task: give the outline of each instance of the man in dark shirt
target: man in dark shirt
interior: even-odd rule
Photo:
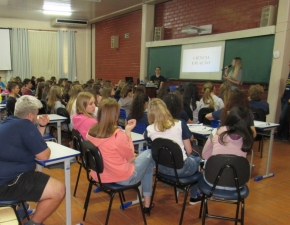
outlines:
[[[25,78],[23,82],[25,87],[24,88],[22,94],[23,95],[29,95],[34,96],[34,95],[31,89],[32,88],[32,84],[30,79],[26,78]]]
[[[63,183],[43,173],[35,171],[35,158],[42,160],[47,160],[50,156],[50,151],[42,136],[49,119],[47,115],[43,115],[37,119],[38,109],[42,107],[41,102],[34,97],[25,95],[19,98],[15,105],[14,115],[7,118],[1,123],[0,130],[0,141],[1,145],[0,152],[0,200],[10,200],[33,201],[38,203],[33,219],[25,223],[25,225],[42,225],[43,221],[55,211],[65,196],[65,187]],[[34,125],[38,121],[38,128]]]
[[[165,79],[162,75],[161,77],[161,69],[160,67],[156,67],[155,70],[155,75],[151,76],[150,81],[150,83],[152,83],[156,85],[157,87],[157,92],[161,89],[165,81]]]
[[[288,141],[289,137],[289,123],[287,120],[287,110],[289,106],[290,102],[290,72],[286,81],[286,85],[284,93],[281,99],[281,107],[282,109],[279,121],[280,126],[277,128],[277,132],[275,136],[275,140],[282,141]],[[289,62],[289,69],[290,67],[290,60]]]
[[[15,82],[9,82],[8,85],[7,90],[8,88],[9,94],[9,95],[7,99],[6,105],[7,115],[10,116],[14,114],[14,110],[16,101],[16,98],[18,94],[20,89],[19,90],[19,85]]]

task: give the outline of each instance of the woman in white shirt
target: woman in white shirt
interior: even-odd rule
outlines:
[[[203,88],[203,92],[204,92],[203,96],[200,100],[200,102],[199,109],[204,108],[210,108],[216,111],[224,107],[224,103],[222,99],[218,97],[214,94],[214,87],[212,83],[210,82],[208,82],[204,84]]]

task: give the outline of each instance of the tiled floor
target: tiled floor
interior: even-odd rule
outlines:
[[[250,189],[250,194],[245,201],[245,225],[251,225],[268,224],[275,225],[290,224],[290,142],[274,142],[273,152],[271,166],[271,172],[275,173],[275,177],[256,182],[252,179],[258,175],[265,173],[267,157],[268,141],[265,141],[264,148],[264,155],[262,159],[259,158],[259,153],[255,152],[254,162],[255,167],[248,185]],[[103,193],[92,193],[87,214],[86,221],[82,222],[83,210],[83,206],[88,185],[84,169],[81,174],[81,177],[76,197],[72,197],[72,225],[79,223],[86,225],[95,225],[104,224],[109,200],[108,196]],[[158,224],[159,225],[178,224],[180,216],[183,194],[181,193],[179,199],[179,204],[175,203],[172,187],[164,187],[161,183],[157,188],[154,202],[155,206],[150,216],[146,216],[148,225]],[[124,210],[119,209],[120,204],[119,197],[115,196],[111,214],[109,224],[143,224],[141,215],[139,205],[132,206]],[[183,224],[201,224],[201,219],[198,218],[200,204],[192,206],[187,205],[184,217]],[[209,202],[209,212],[224,215],[234,215],[235,210],[234,205],[222,204],[224,203]],[[65,204],[64,200],[55,213],[45,221],[45,225],[65,225]],[[44,169],[44,172],[64,182],[63,170],[59,169],[50,170]],[[78,164],[72,165],[71,176],[71,189],[74,190],[78,168]],[[207,219],[206,224],[221,224],[219,225],[235,224],[233,222],[211,219]],[[137,196],[134,191],[125,192],[126,200],[133,199]],[[257,149],[257,144],[255,143],[254,149]],[[31,206],[36,206],[32,202]]]

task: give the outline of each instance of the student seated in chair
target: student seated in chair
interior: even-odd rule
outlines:
[[[47,160],[50,156],[50,151],[42,136],[49,119],[47,115],[42,115],[37,119],[38,110],[43,107],[41,102],[33,96],[25,95],[18,99],[15,106],[14,116],[10,116],[3,121],[0,127],[0,141],[1,145],[0,152],[0,163],[1,167],[0,174],[0,200],[17,200],[38,202],[33,218],[24,225],[42,225],[45,220],[55,211],[65,196],[65,187],[63,183],[43,173],[35,171],[35,158],[42,160]],[[34,125],[38,121],[38,128]]]
[[[249,106],[252,108],[259,108],[263,110],[266,116],[267,115],[269,114],[269,104],[265,101],[262,100],[262,98],[264,91],[263,87],[261,85],[257,84],[258,85],[252,85],[249,90],[248,92],[249,94]]]

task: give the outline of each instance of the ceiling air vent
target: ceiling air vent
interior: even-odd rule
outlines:
[[[85,27],[89,24],[88,23],[87,21],[79,20],[60,19],[55,19],[51,21],[51,25],[55,27],[57,26],[58,27]]]

